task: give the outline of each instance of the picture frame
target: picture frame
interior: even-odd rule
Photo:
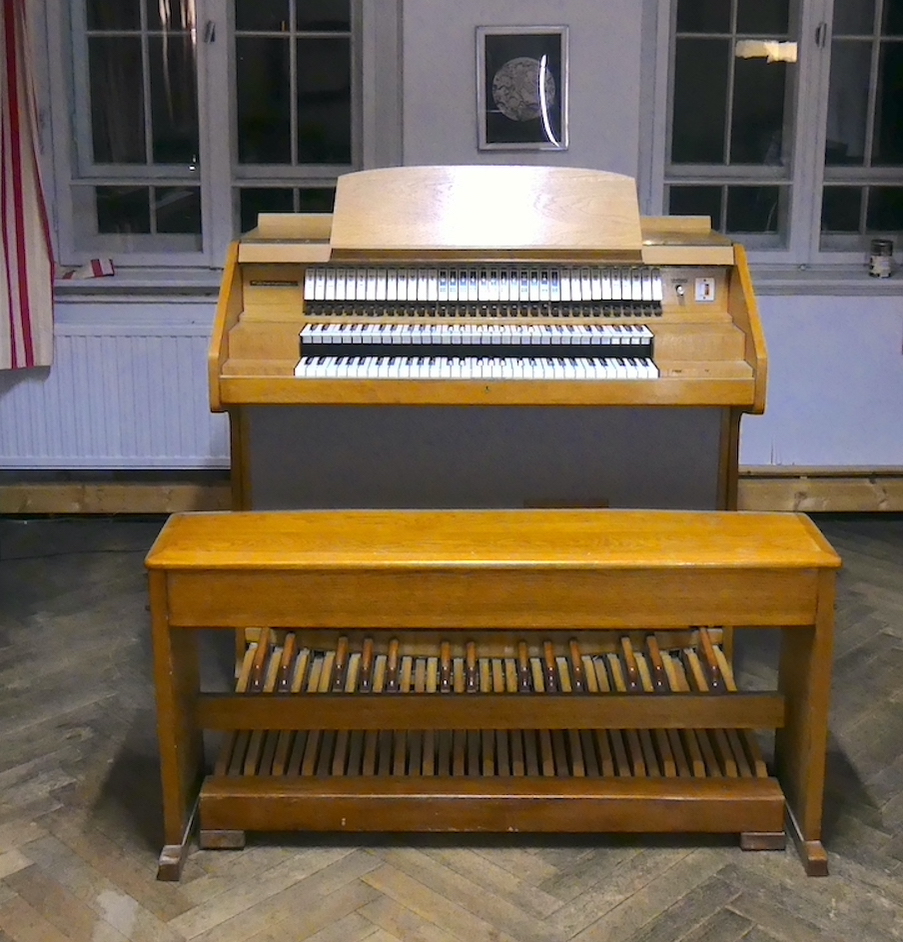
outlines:
[[[568,26],[479,26],[476,30],[476,73],[478,150],[568,150]]]

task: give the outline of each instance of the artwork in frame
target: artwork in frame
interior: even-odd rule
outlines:
[[[566,26],[477,26],[477,105],[478,145],[480,150],[566,150],[568,146],[568,68],[567,57],[568,31]]]

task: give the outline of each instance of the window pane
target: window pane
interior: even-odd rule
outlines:
[[[149,187],[131,186],[97,186],[95,192],[97,219],[97,232],[102,233],[150,233]]]
[[[872,35],[874,27],[874,0],[835,0],[834,5],[833,31],[835,36],[842,35]]]
[[[677,32],[725,33],[730,31],[731,13],[731,0],[679,0],[677,11]]]
[[[738,0],[737,25],[737,32],[762,36],[775,37],[787,35],[789,26],[789,0]]]
[[[89,37],[89,63],[92,133],[94,161],[101,163],[146,163],[144,120],[141,41],[139,37],[118,37]]]
[[[871,187],[869,192],[866,224],[868,232],[896,232],[903,231],[903,187],[889,187]]]
[[[350,31],[350,5],[349,0],[297,0],[297,25],[299,30],[316,31]]]
[[[764,59],[736,59],[735,66],[734,99],[731,132],[731,163],[773,165],[783,163],[782,142],[786,71],[786,63],[769,63]]]
[[[304,188],[299,191],[299,208],[300,212],[321,213],[329,213],[333,211],[335,198],[335,187],[324,187],[320,188]]]
[[[828,116],[826,130],[826,165],[850,164],[860,165],[864,163],[865,140],[867,119],[871,49],[871,44],[865,41],[835,40],[832,44],[831,68],[828,101]]]
[[[156,231],[162,233],[178,233],[201,234],[201,204],[199,187],[155,187],[153,193],[156,224]]]
[[[146,0],[147,27],[149,30],[182,31],[193,29],[196,23],[195,0]]]
[[[283,32],[289,28],[289,5],[288,0],[235,0],[235,14],[236,30],[277,30]]]
[[[291,163],[290,77],[289,42],[280,38],[238,37],[236,41],[237,66],[236,71],[238,122],[238,153],[240,163]]]
[[[722,188],[718,186],[675,186],[671,185],[669,196],[669,212],[673,215],[695,215],[708,216],[714,229],[718,230],[722,228]]]
[[[730,40],[688,39],[677,39],[676,53],[671,158],[674,163],[723,163],[725,154],[724,142]]]
[[[903,165],[903,42],[882,42],[880,52],[874,136],[872,159],[874,164],[889,165]]]
[[[898,36],[903,35],[903,0],[885,0],[884,5],[884,27],[882,31],[883,35],[888,36]]]
[[[726,227],[727,231],[737,233],[774,233],[778,231],[780,186],[729,186],[727,196],[727,210]]]
[[[862,187],[849,187],[833,186],[824,188],[822,207],[822,215],[821,226],[822,232],[835,233],[858,233],[860,229],[860,217],[862,197]]]
[[[346,39],[307,39],[298,41],[297,52],[298,150],[298,163],[326,163],[351,164],[351,96],[350,41]]]
[[[239,197],[240,232],[247,232],[257,226],[258,214],[262,212],[273,212],[288,213],[294,210],[293,192],[292,188],[241,188]]]
[[[189,35],[169,35],[165,37],[149,36],[148,43],[151,100],[153,161],[159,163],[183,163],[196,165],[198,152],[198,125],[195,47]]]
[[[88,30],[141,29],[139,0],[87,0],[86,8]]]

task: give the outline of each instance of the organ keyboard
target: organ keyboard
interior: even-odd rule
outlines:
[[[235,507],[251,507],[249,439],[256,407],[276,405],[493,406],[697,407],[718,413],[718,506],[734,506],[740,414],[764,410],[766,369],[764,341],[743,251],[698,218],[639,219],[634,182],[617,174],[561,168],[487,167],[403,167],[349,174],[339,179],[333,215],[261,215],[258,228],[232,247],[226,268],[208,364],[212,409],[231,413]]]

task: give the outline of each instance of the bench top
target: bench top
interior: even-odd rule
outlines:
[[[321,570],[604,569],[678,569],[684,567],[747,569],[836,569],[842,562],[815,525],[805,515],[791,513],[619,510],[582,510],[578,510],[292,511],[175,514],[168,520],[145,560],[151,570]]]

